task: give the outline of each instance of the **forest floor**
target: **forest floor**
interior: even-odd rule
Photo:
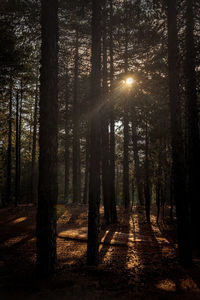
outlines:
[[[57,272],[53,277],[43,280],[36,280],[34,269],[36,257],[35,221],[36,211],[35,207],[31,205],[21,205],[17,208],[0,209],[0,300],[15,299],[47,299],[51,300],[64,299],[82,299],[86,300],[113,299],[158,299],[162,300],[169,299],[200,299],[200,261],[196,260],[193,267],[185,269],[179,265],[177,258],[177,245],[175,239],[175,226],[167,219],[157,227],[155,214],[151,214],[151,225],[145,223],[144,212],[140,209],[133,206],[133,212],[129,213],[118,209],[119,221],[116,225],[106,226],[103,222],[103,211],[101,207],[101,228],[100,263],[98,267],[87,267],[86,262],[87,232],[87,208],[82,206],[76,207],[66,207],[58,204],[59,217],[58,222],[58,236],[57,241],[58,263]]]

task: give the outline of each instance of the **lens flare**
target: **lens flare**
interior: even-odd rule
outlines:
[[[131,77],[130,77],[126,79],[126,85],[130,86],[134,83],[134,79]]]

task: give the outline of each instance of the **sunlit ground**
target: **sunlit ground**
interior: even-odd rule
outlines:
[[[69,207],[67,208],[63,205],[57,205],[58,217],[58,237],[57,242],[58,264],[58,272],[56,276],[61,276],[62,280],[71,276],[81,284],[89,289],[92,285],[98,292],[102,289],[120,291],[134,293],[140,293],[142,299],[148,299],[144,297],[144,294],[153,293],[164,295],[168,295],[168,298],[159,296],[158,299],[169,299],[171,296],[181,292],[187,294],[193,293],[191,297],[186,299],[196,299],[193,295],[200,296],[199,285],[200,287],[200,277],[183,269],[178,263],[176,257],[177,253],[176,245],[172,244],[156,224],[156,216],[152,215],[150,225],[146,224],[143,213],[135,207],[133,207],[133,213],[127,214],[122,208],[118,209],[119,219],[118,225],[106,226],[103,222],[103,209],[101,206],[101,229],[100,234],[101,238],[100,249],[100,263],[98,267],[93,269],[87,268],[86,263],[87,239],[87,210],[83,207]],[[16,274],[25,268],[35,265],[36,255],[35,240],[35,211],[31,208],[20,215],[8,215],[6,220],[1,214],[0,257],[0,275],[8,279],[14,269]],[[106,274],[110,274],[112,278],[108,279]],[[197,274],[200,273],[197,268]]]

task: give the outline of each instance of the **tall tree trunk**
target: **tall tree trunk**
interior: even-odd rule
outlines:
[[[19,111],[19,198],[21,195],[21,141],[22,125],[22,118],[23,102],[23,92],[22,79],[21,81],[21,87],[20,94]]]
[[[167,3],[168,31],[168,56],[169,78],[169,91],[170,103],[171,125],[172,151],[173,171],[174,193],[174,197],[176,206],[177,222],[178,245],[179,247],[179,257],[182,263],[191,263],[191,244],[189,228],[188,209],[188,203],[186,195],[186,183],[184,161],[184,150],[182,137],[181,118],[181,110],[179,101],[178,80],[178,45],[177,28],[177,24],[176,20],[177,16],[176,10],[177,10],[177,0],[168,0]]]
[[[171,169],[170,176],[170,216],[171,220],[173,220],[173,216],[174,204],[174,187],[173,180],[172,171]]]
[[[128,116],[127,101],[125,104],[124,111],[123,126],[124,124],[123,133],[124,138],[123,147],[123,197],[124,205],[125,209],[129,209],[130,205],[130,200],[129,181],[129,121]]]
[[[17,206],[19,201],[19,95],[17,90],[16,101],[16,140],[15,144],[16,156],[15,173],[15,206]]]
[[[123,117],[123,127],[124,125],[123,134],[124,138],[123,147],[123,197],[124,205],[125,209],[129,209],[130,205],[130,201],[129,180],[129,118],[128,111],[129,113],[128,105],[129,99],[129,95],[128,92],[126,96],[125,94],[124,108]],[[126,15],[125,26],[125,44],[124,69],[126,76],[128,72],[128,36],[127,17]],[[127,2],[128,1],[124,0],[125,9],[125,13],[127,16]]]
[[[100,97],[101,89],[100,85],[101,77],[101,6],[100,1],[96,0],[92,0],[92,49],[91,62],[92,66],[91,77],[91,108],[92,114],[90,122],[90,168],[89,191],[89,202],[88,225],[88,233],[87,256],[87,263],[90,265],[97,265],[99,260],[99,215],[100,193],[100,147],[101,143],[100,136],[100,114],[98,109],[100,102]]]
[[[83,204],[87,204],[88,202],[88,189],[89,173],[89,131],[87,127],[86,132],[86,137],[85,154],[85,172],[84,185],[83,200]]]
[[[110,185],[109,180],[110,176],[109,155],[109,137],[108,124],[109,126],[108,117],[108,105],[107,101],[108,93],[108,86],[107,82],[108,78],[107,69],[107,44],[106,46],[107,38],[107,33],[106,29],[107,21],[107,15],[105,5],[104,3],[104,9],[102,13],[103,17],[103,72],[103,91],[102,100],[103,104],[101,113],[102,113],[101,119],[102,143],[101,159],[102,163],[101,162],[102,168],[102,179],[103,195],[104,211],[104,215],[106,223],[109,224],[111,221],[111,213],[110,192]]]
[[[134,161],[135,173],[136,183],[138,195],[138,199],[141,206],[142,205],[144,204],[143,190],[143,187],[141,175],[141,171],[139,163],[138,144],[138,138],[136,130],[136,123],[137,125],[136,118],[136,112],[134,107],[132,107],[132,111],[131,115],[132,119],[132,133],[133,151]]]
[[[57,155],[58,143],[57,139],[58,123],[58,90],[57,86],[58,70],[58,0],[42,0],[41,5],[41,28],[42,34],[41,57],[40,93],[40,121],[39,144],[40,148],[39,161],[39,174],[38,197],[37,225],[36,229],[37,239],[37,268],[38,276],[47,276],[55,271],[56,263],[56,224],[57,216],[56,209],[58,189],[57,176]]]
[[[149,144],[148,129],[148,125],[146,120],[145,129],[145,182],[144,186],[145,198],[145,205],[146,217],[147,223],[150,223],[150,204],[151,200],[150,191],[150,186],[149,165]]]
[[[4,207],[6,206],[4,190],[4,170],[3,153],[3,144],[4,143],[0,142],[0,207]]]
[[[75,51],[74,66],[74,89],[73,94],[74,92],[73,99],[73,203],[81,202],[80,201],[80,169],[79,171],[80,165],[79,167],[80,161],[80,151],[79,130],[79,113],[78,92],[78,75],[79,47],[79,34],[77,28],[76,31]]]
[[[36,169],[36,150],[37,132],[37,128],[38,110],[38,82],[36,82],[35,98],[34,109],[34,113],[33,128],[32,147],[32,151],[31,170],[31,203],[37,204],[37,188]]]
[[[161,191],[160,180],[159,177],[156,183],[156,201],[157,211],[157,215],[156,220],[157,224],[159,223],[160,211],[160,207],[161,201],[160,196],[161,192],[160,194]]]
[[[200,157],[199,123],[197,103],[197,99],[195,61],[196,55],[194,39],[194,12],[193,12],[195,1],[193,0],[186,1],[186,65],[185,71],[186,75],[186,87],[187,99],[186,103],[187,121],[188,136],[187,147],[187,153],[188,157],[187,160],[189,180],[189,186],[188,190],[189,196],[191,203],[191,212],[192,228],[193,242],[195,247],[198,251],[198,255],[200,255],[200,246],[199,233],[200,227],[199,212],[200,208],[199,199],[200,195],[199,186],[199,179]]]
[[[116,197],[115,184],[115,129],[114,110],[114,106],[112,102],[112,97],[111,95],[110,114],[110,192],[111,212],[111,223],[113,223],[117,222]],[[113,57],[114,53],[113,48],[113,0],[110,0],[110,35],[110,50],[110,92],[112,96],[112,94],[114,89],[113,85],[114,75],[114,64]]]
[[[8,140],[7,159],[7,171],[6,190],[6,198],[5,202],[8,204],[10,204],[12,196],[11,195],[11,181],[12,155],[12,94],[13,88],[12,83],[12,79],[10,80],[9,95],[9,110],[8,129]]]
[[[69,149],[70,145],[69,128],[69,86],[68,88],[69,82],[69,77],[67,72],[66,75],[66,81],[65,102],[65,182],[64,193],[65,203],[68,203],[69,199],[69,182],[70,164],[70,153]]]
[[[30,153],[32,149],[32,128],[33,120],[34,118],[32,108],[31,110],[30,117],[29,132],[29,137],[30,135],[29,142],[29,146],[28,147]]]

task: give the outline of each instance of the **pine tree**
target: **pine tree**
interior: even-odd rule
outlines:
[[[191,262],[191,245],[189,228],[188,205],[187,195],[186,190],[186,186],[184,154],[184,150],[182,137],[181,118],[181,112],[179,100],[178,79],[178,49],[177,26],[177,1],[173,0],[168,0],[167,3],[168,36],[168,56],[169,78],[169,96],[170,102],[171,124],[172,153],[174,192],[174,197],[176,206],[177,220],[177,228],[179,251],[179,257],[182,263],[186,264]]]
[[[38,198],[37,225],[36,231],[37,235],[37,271],[39,276],[46,276],[55,271],[56,263],[56,221],[57,217],[56,212],[57,195],[58,191],[57,180],[57,133],[58,111],[57,96],[58,54],[58,0],[42,0],[41,13],[41,26],[42,34],[41,57],[40,95],[40,118],[39,145],[40,149],[39,158],[39,175]]]
[[[90,107],[92,114],[90,122],[90,160],[89,183],[89,202],[88,225],[88,233],[87,256],[87,263],[90,265],[97,265],[99,260],[99,216],[100,194],[100,146],[101,142],[100,135],[100,114],[99,109],[101,89],[100,90],[101,70],[101,3],[97,0],[92,0],[92,21],[91,25],[92,29],[92,51],[91,62],[92,66],[91,75],[91,90],[90,99],[91,103]]]

